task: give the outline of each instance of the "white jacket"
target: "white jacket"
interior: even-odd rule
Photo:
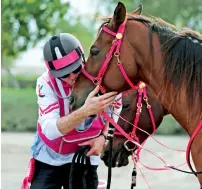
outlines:
[[[49,140],[53,140],[57,138],[63,136],[58,129],[56,123],[57,120],[60,116],[60,112],[57,95],[48,84],[49,80],[48,72],[45,72],[42,76],[37,79],[36,92],[37,96],[38,110],[38,121],[41,126],[42,132]],[[63,155],[57,154],[47,147],[40,138],[37,132],[35,140],[32,147],[32,156],[41,161],[48,164],[55,165],[61,165],[72,161],[73,154]],[[71,92],[71,88],[66,84],[64,84],[60,79],[56,79],[57,84],[60,89],[61,94],[64,100],[65,115],[69,115],[69,101],[68,97],[70,96]],[[87,129],[90,125],[86,125],[85,120],[76,128],[79,130],[83,130]],[[99,161],[99,156],[91,156],[91,164],[97,165]],[[121,108],[115,109],[116,113],[120,114]],[[116,115],[114,118],[117,123],[118,117]],[[64,91],[63,87],[69,89]],[[107,109],[108,114],[110,109]],[[117,97],[118,98],[121,96]]]

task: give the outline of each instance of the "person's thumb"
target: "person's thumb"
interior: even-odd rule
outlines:
[[[88,99],[90,97],[94,97],[99,91],[100,88],[98,84],[93,91],[88,95]]]

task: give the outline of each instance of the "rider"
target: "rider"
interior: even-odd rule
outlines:
[[[31,148],[31,152],[32,158],[30,162],[30,171],[25,179],[24,179],[22,188],[26,188],[30,182],[31,184],[31,189],[59,189],[63,186],[64,189],[69,189],[69,177],[72,163],[72,159],[75,153],[79,148],[80,143],[90,144],[91,148],[87,155],[90,155],[90,166],[85,165],[87,164],[76,163],[73,175],[73,185],[75,189],[81,189],[85,188],[90,189],[97,189],[98,183],[97,168],[100,160],[99,156],[103,148],[106,138],[108,124],[98,115],[95,119],[92,115],[100,114],[106,108],[114,102],[117,92],[110,92],[100,96],[95,96],[99,91],[99,87],[96,87],[88,96],[83,106],[76,111],[72,112],[69,105],[69,97],[71,93],[73,83],[78,75],[81,71],[83,62],[85,62],[83,49],[78,39],[74,36],[68,33],[60,33],[60,34],[52,36],[45,44],[43,51],[44,57],[48,71],[42,74],[37,80],[36,91],[38,99],[38,114],[37,131],[35,136],[35,140]],[[84,178],[84,173],[87,168],[87,172]]]

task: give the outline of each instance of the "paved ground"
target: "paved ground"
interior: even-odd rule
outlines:
[[[33,138],[33,134],[27,133],[22,134],[20,133],[3,133],[1,138],[2,142],[2,157],[2,162],[1,172],[2,176],[1,180],[2,184],[2,189],[20,189],[20,184],[22,179],[26,173],[27,169],[27,165],[29,158],[29,148],[32,142]],[[186,174],[171,170],[169,171],[150,171],[143,168],[140,170],[142,170],[152,189],[199,189],[199,185],[195,176]],[[166,159],[167,163],[173,165],[177,165],[185,161],[185,153],[175,152],[166,149],[160,146],[150,139],[144,147],[154,151]],[[127,167],[121,168],[117,168],[113,169],[113,175],[111,189],[129,189],[130,187],[131,174],[132,166],[132,161]],[[157,139],[167,145],[171,147],[176,148],[185,149],[188,141],[188,137],[172,137],[158,136]],[[158,167],[163,166],[160,161],[147,152],[143,152],[141,156],[142,162],[152,167]],[[99,168],[99,175],[100,179],[106,180],[107,176],[107,168],[102,162]],[[137,189],[146,189],[148,188],[145,182],[138,171]],[[188,170],[187,166],[181,167]]]

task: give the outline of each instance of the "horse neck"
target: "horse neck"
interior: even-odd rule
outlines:
[[[150,86],[163,106],[180,124],[187,132],[190,136],[192,134],[196,126],[200,120],[202,118],[198,109],[198,104],[194,103],[190,110],[186,96],[186,90],[184,89],[172,88],[171,84],[166,86],[164,79],[163,70],[164,72],[164,60],[159,50],[160,46],[159,47],[160,44],[157,39],[157,36],[154,36],[154,41],[156,41],[157,42],[153,44],[158,44],[153,46],[153,51],[154,53],[153,58],[151,57],[146,60],[145,59],[144,65],[141,65],[140,72],[138,75],[140,80],[141,80]],[[175,94],[178,94],[178,98],[176,98]],[[195,116],[198,115],[200,116]]]
[[[158,99],[164,108],[174,117],[187,132],[189,134],[193,133],[194,129],[200,120],[201,118],[195,115],[199,115],[196,105],[194,106],[190,109],[186,98],[186,91],[182,89],[180,93],[176,98],[176,94],[180,91],[177,88],[173,89],[172,86],[168,86],[166,89],[162,90],[165,85],[163,81],[163,77],[160,77],[161,74],[155,73],[155,70],[152,77],[152,81],[151,79],[150,81],[150,75],[142,77],[141,80],[145,82],[149,82],[147,84],[152,88],[157,96]]]

